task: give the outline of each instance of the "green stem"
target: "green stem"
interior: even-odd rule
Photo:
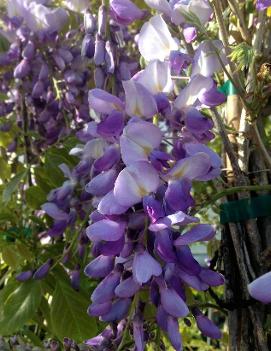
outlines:
[[[129,331],[129,326],[130,326],[133,314],[138,301],[138,295],[136,294],[133,299],[130,309],[127,321],[123,334],[121,342],[118,347],[116,351],[121,351],[123,347],[125,344]]]
[[[242,186],[232,187],[228,189],[226,189],[213,196],[212,200],[207,204],[207,206],[212,204],[219,200],[220,199],[226,196],[241,192],[260,191],[265,191],[263,190],[270,191],[271,191],[271,185],[269,184],[265,184],[267,185],[254,185]]]

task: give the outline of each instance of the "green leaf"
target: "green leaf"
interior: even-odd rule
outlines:
[[[14,244],[10,244],[3,247],[2,252],[2,257],[5,263],[11,267],[13,269],[15,269],[21,265],[24,261],[24,257],[21,256],[17,249],[17,246]]]
[[[45,202],[46,202],[46,193],[38,186],[30,186],[26,191],[26,201],[29,206],[34,209],[39,209],[41,205]]]
[[[16,287],[11,293],[7,294],[3,300],[1,306],[2,312],[0,316],[0,335],[10,335],[16,332],[21,329],[24,325],[32,319],[40,304],[42,295],[41,292],[41,286],[39,281],[32,280],[22,283]]]
[[[28,170],[22,170],[24,171],[20,172],[14,176],[6,186],[3,191],[2,197],[2,201],[6,203],[10,201],[11,199],[12,194],[16,191],[21,181],[26,177]]]
[[[89,301],[83,294],[72,289],[68,283],[62,280],[58,280],[53,296],[51,307],[51,320],[54,332],[61,341],[65,336],[73,339],[77,342],[81,342],[84,340],[93,336],[97,333],[97,327],[95,319],[88,316],[86,311],[89,304]]]

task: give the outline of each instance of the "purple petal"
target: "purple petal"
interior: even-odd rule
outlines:
[[[116,296],[123,298],[131,297],[134,296],[136,292],[140,289],[140,284],[136,283],[132,277],[129,278],[124,280],[123,279],[120,283],[116,288],[115,291]]]
[[[201,266],[199,264],[195,259],[192,254],[190,248],[187,246],[178,246],[177,248],[176,246],[176,251],[179,264],[181,269],[186,271],[189,274],[194,275],[199,274],[201,270]]]
[[[219,286],[224,284],[224,279],[223,275],[217,272],[215,272],[209,269],[203,268],[202,269],[199,275],[200,279],[204,282],[211,286]]]
[[[178,273],[179,277],[183,280],[182,281],[196,290],[200,291],[204,291],[208,289],[209,287],[209,285],[205,283],[196,275],[191,275],[180,269],[179,268]]]
[[[112,302],[111,301],[107,301],[105,302],[100,304],[96,303],[92,303],[88,308],[87,313],[91,316],[100,316],[105,314],[109,312],[112,306]]]
[[[112,270],[114,266],[114,258],[111,256],[106,256],[100,255],[89,263],[84,269],[84,273],[91,278],[102,278],[108,275]]]
[[[53,203],[48,203],[50,202],[46,203],[41,206],[42,210],[46,212],[48,215],[54,219],[61,221],[68,221],[69,219],[69,215],[65,212],[57,207],[57,205]]]
[[[204,91],[199,94],[198,97],[199,101],[203,104],[210,107],[214,107],[219,105],[225,102],[227,99],[226,95],[217,90],[217,88],[215,84],[214,84],[212,88],[209,90]]]
[[[175,246],[186,245],[199,241],[206,241],[210,240],[215,236],[215,232],[213,227],[211,225],[205,224],[200,224],[195,226],[190,230],[186,232],[177,239],[174,243]]]
[[[114,291],[120,281],[120,272],[116,271],[114,271],[111,273],[99,283],[92,293],[91,298],[92,302],[99,304],[106,302],[110,300],[115,296]]]
[[[95,161],[93,165],[96,170],[100,172],[109,170],[110,169],[117,163],[119,162],[120,158],[120,153],[118,148],[114,146],[110,146],[104,153],[102,157],[101,157],[96,160]]]
[[[140,252],[136,253],[133,262],[133,274],[134,280],[140,284],[146,283],[150,280],[152,276],[157,276],[161,275],[162,271],[160,264],[146,251],[142,252]]]
[[[173,245],[172,240],[171,240],[169,231],[165,230],[164,230],[157,233],[155,239],[155,249],[157,253],[164,261],[169,262],[176,262],[177,259],[175,254]]]
[[[137,315],[136,315],[133,320],[133,337],[135,341],[136,349],[138,351],[144,351],[144,344],[145,346],[144,337],[143,320]]]
[[[21,282],[23,282],[28,280],[32,277],[33,273],[31,270],[27,270],[29,271],[25,271],[20,273],[15,276],[15,279]]]
[[[119,255],[123,248],[125,243],[125,239],[123,235],[119,240],[113,242],[107,241],[109,242],[99,242],[100,249],[100,253],[106,256],[114,256]]]
[[[172,345],[176,351],[181,351],[183,350],[182,346],[182,342],[181,335],[179,331],[179,324],[177,319],[170,316],[168,316],[167,323],[167,333],[169,338]]]
[[[113,189],[115,180],[116,180],[117,174],[116,170],[112,169],[101,173],[95,177],[85,186],[85,190],[89,193],[96,196],[101,196],[106,194],[111,190]]]
[[[86,229],[86,233],[88,237],[91,241],[99,241],[103,240],[108,241],[117,241],[123,236],[126,224],[122,222],[116,222],[108,219],[104,219],[104,220],[99,221],[91,225]]]
[[[165,214],[161,202],[157,201],[153,196],[145,196],[143,199],[143,205],[145,213],[148,215],[151,220],[151,223],[155,223],[158,219],[164,217]]]
[[[167,189],[165,193],[165,199],[167,204],[171,210],[176,211],[182,211],[186,212],[188,208],[194,205],[194,201],[190,193],[191,188],[191,184],[192,183],[187,180],[183,179],[179,181],[169,181]]]
[[[189,310],[187,306],[183,300],[177,293],[175,290],[168,288],[161,287],[160,290],[161,299],[161,303],[165,311],[172,316],[177,318],[180,317],[185,317],[189,312]]]
[[[269,272],[265,274],[256,279],[249,284],[248,287],[249,294],[255,299],[262,302],[262,303],[266,304],[271,302],[271,272]]]
[[[102,321],[113,322],[111,321],[121,320],[127,316],[131,302],[132,301],[128,298],[124,299],[120,299],[115,301],[112,306],[111,310],[106,314],[101,317]]]
[[[98,134],[99,134],[104,137],[108,137],[119,136],[121,133],[123,129],[124,125],[124,120],[123,113],[117,111],[113,111],[107,118],[98,124],[97,129]]]
[[[196,322],[198,327],[205,336],[215,339],[220,339],[222,336],[221,332],[217,326],[209,319],[200,312],[198,312],[195,314]]]

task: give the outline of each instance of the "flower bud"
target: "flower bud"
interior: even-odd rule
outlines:
[[[81,56],[89,58],[89,59],[93,58],[95,51],[95,46],[93,38],[94,37],[90,34],[86,34],[83,40],[82,45],[81,52]]]
[[[29,280],[32,276],[33,272],[30,270],[26,271],[24,271],[20,273],[15,276],[15,279],[21,282],[23,282]]]
[[[95,65],[101,65],[104,63],[105,59],[105,43],[104,41],[97,33],[95,41],[95,46],[94,61]]]
[[[47,276],[48,273],[53,263],[53,261],[54,260],[50,259],[48,260],[36,270],[33,276],[33,279],[38,280],[40,280]]]

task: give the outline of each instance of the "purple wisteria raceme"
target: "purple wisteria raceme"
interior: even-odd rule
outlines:
[[[271,1],[269,0],[257,0],[256,5],[256,7],[258,11],[262,11],[271,6]]]

